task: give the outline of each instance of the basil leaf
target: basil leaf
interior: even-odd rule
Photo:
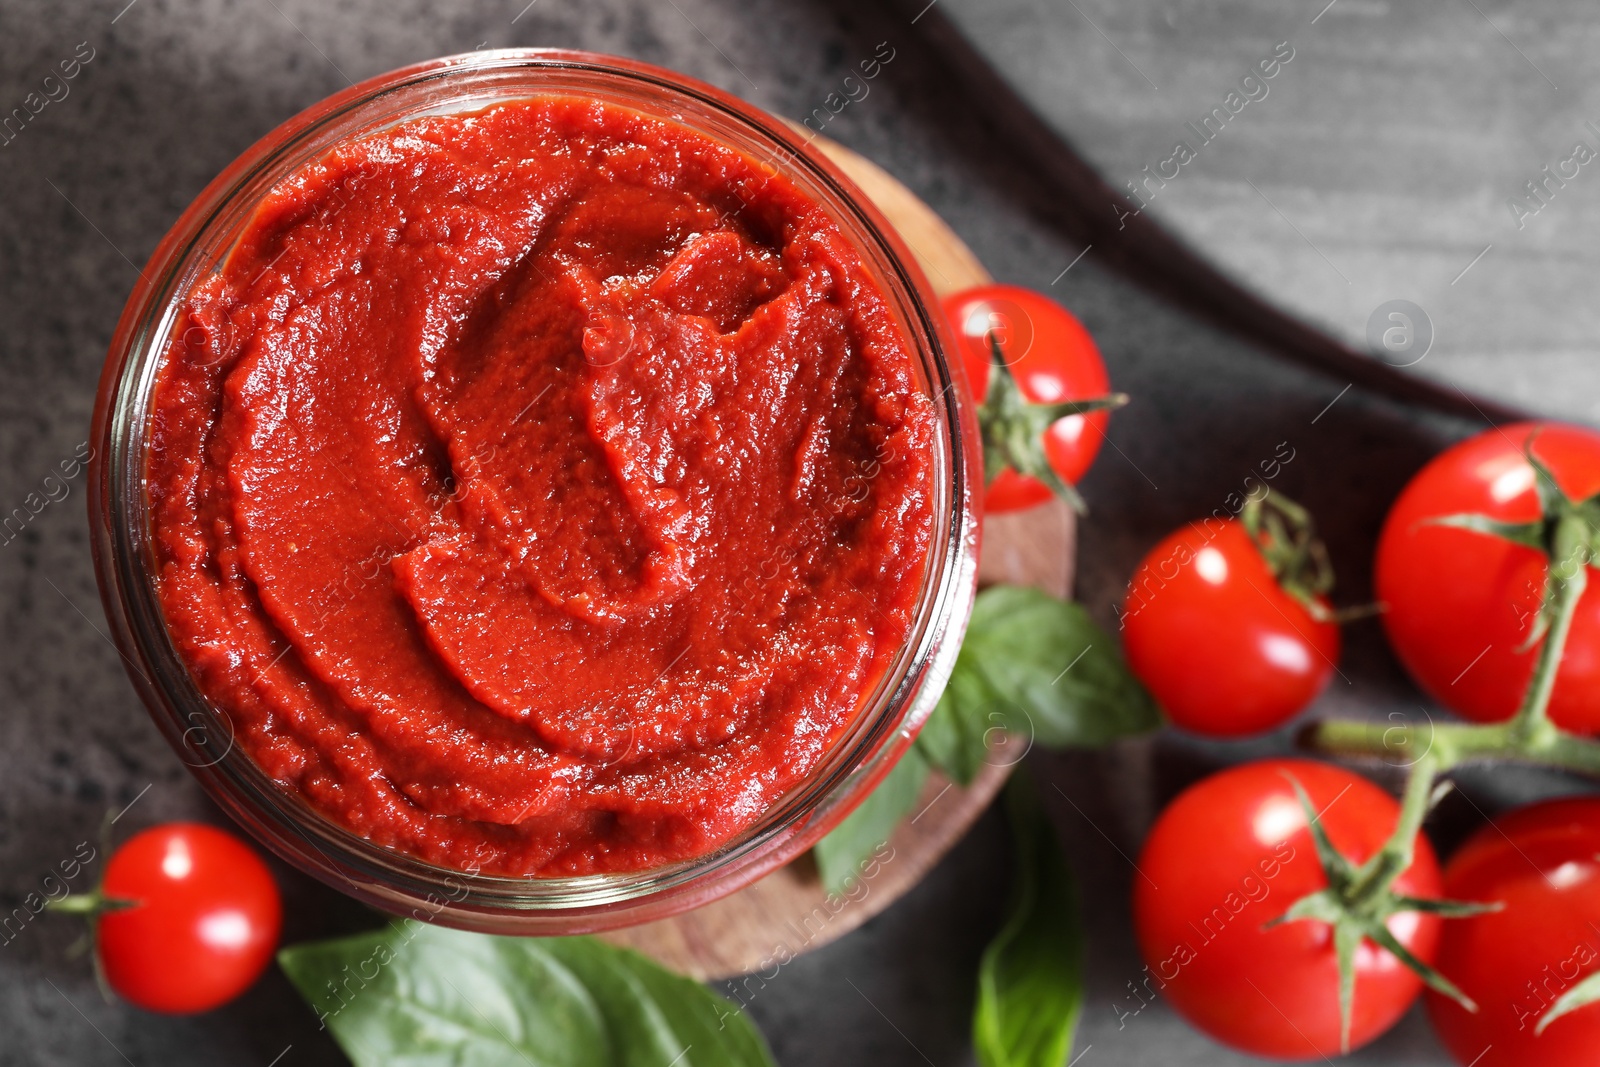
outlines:
[[[814,846],[813,851],[824,888],[833,893],[843,892],[860,874],[863,867],[887,840],[899,822],[914,806],[928,775],[928,764],[917,745],[912,745],[883,781],[849,815]]]
[[[1078,919],[1076,889],[1052,825],[1044,815],[1025,775],[1018,773],[1007,786],[1007,804],[1015,841],[1017,867],[1010,916],[981,958],[973,1030],[975,1050],[981,1067],[1061,1067],[1067,1060],[1083,1001],[1082,934]]]
[[[1006,726],[1004,715],[999,711],[1000,701],[982,674],[961,664],[959,660],[937,705],[918,735],[917,746],[930,764],[961,785],[969,785],[987,758],[990,731]]]
[[[944,691],[908,755],[872,795],[813,849],[826,889],[841,892],[914,804],[931,765],[962,786],[970,784],[985,762],[999,758],[989,748],[1001,729],[1017,736],[1018,753],[1036,742],[1047,747],[1104,744],[1123,736],[1153,729],[1160,724],[1160,713],[1151,697],[1123,665],[1114,640],[1096,625],[1082,607],[1025,587],[995,586],[979,592],[965,638]],[[1004,762],[1015,763],[1021,758],[1005,754]]]
[[[279,952],[280,965],[357,1067],[709,1067],[772,1067],[773,1062],[760,1035],[736,1007],[698,983],[670,973],[636,953],[587,938],[512,938],[473,934],[406,920],[383,930],[342,939],[295,945]]]
[[[545,942],[551,950],[594,994],[620,1055],[612,1062],[629,1067],[775,1067],[761,1035],[738,1007],[695,981],[670,972],[637,953],[588,938],[565,938]]]
[[[1030,588],[994,586],[979,593],[956,668],[979,672],[998,698],[1010,729],[1046,747],[1102,745],[1119,738],[1152,730],[1162,722],[1157,704],[1123,664],[1115,640],[1101,629],[1081,606]]]

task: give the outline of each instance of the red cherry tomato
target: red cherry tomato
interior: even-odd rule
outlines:
[[[1512,522],[1532,521],[1541,515],[1534,475],[1521,450],[1536,429],[1533,448],[1567,494],[1581,500],[1600,491],[1600,432],[1565,425],[1521,423],[1488,431],[1442,452],[1413,478],[1392,507],[1379,539],[1375,567],[1376,596],[1387,608],[1383,619],[1391,644],[1411,675],[1434,699],[1473,720],[1498,721],[1514,715],[1530,679],[1538,649],[1520,651],[1538,610],[1547,562],[1542,552],[1481,533],[1429,524],[1427,520],[1458,513],[1477,513]],[[1564,728],[1587,733],[1600,731],[1600,575],[1591,567],[1589,587],[1579,603],[1549,707],[1550,719]]]
[[[1146,556],[1133,576],[1123,610],[1124,645],[1128,663],[1177,725],[1205,735],[1227,737],[1251,734],[1280,726],[1309,704],[1327,684],[1340,654],[1341,638],[1336,623],[1316,620],[1304,604],[1284,591],[1239,520],[1212,521],[1194,523],[1167,537]]]
[[[104,911],[98,919],[96,943],[103,972],[114,992],[146,1010],[171,1014],[196,1013],[222,1005],[248,989],[270,961],[279,936],[282,915],[279,892],[270,872],[253,850],[228,833],[204,824],[175,823],[144,830],[117,849],[106,869],[100,891],[109,900],[131,901],[133,906]]]
[[[1449,899],[1504,903],[1504,910],[1445,922],[1436,966],[1479,1006],[1476,1014],[1430,991],[1426,1006],[1437,1033],[1459,1063],[1479,1067],[1589,1067],[1600,1060],[1600,1004],[1581,1007],[1554,1020],[1541,1035],[1537,1023],[1557,997],[1600,968],[1600,798],[1588,797],[1543,803],[1520,809],[1477,832],[1452,858],[1444,874],[1444,892]]]
[[[1090,334],[1074,316],[1046,296],[1020,287],[996,284],[970,289],[945,298],[943,306],[958,338],[961,358],[976,401],[981,404],[986,395],[992,358],[988,337],[994,331],[1023,398],[1032,403],[1055,403],[1099,397],[1110,393],[1110,384],[1102,358]],[[1052,468],[1068,483],[1076,483],[1089,469],[1105,435],[1108,413],[1100,411],[1058,419],[1044,435],[1044,449]],[[1035,506],[1050,499],[1052,490],[1037,480],[1006,469],[986,489],[985,510],[997,513]]]
[[[1337,766],[1305,760],[1271,759],[1234,767],[1202,781],[1181,794],[1159,817],[1142,851],[1133,880],[1133,910],[1137,938],[1149,971],[1145,982],[1201,1031],[1234,1048],[1273,1059],[1307,1060],[1337,1055],[1341,1049],[1337,960],[1330,926],[1310,920],[1267,926],[1298,899],[1327,885],[1307,823],[1286,773],[1300,781],[1336,849],[1356,863],[1379,851],[1399,819],[1398,801],[1372,783]],[[1357,953],[1350,1047],[1370,1042],[1396,1022],[1419,993],[1421,980],[1390,953],[1364,940]],[[1399,942],[1424,961],[1432,961],[1439,931],[1438,917],[1409,911],[1392,916],[1387,925]],[[1412,865],[1396,880],[1394,891],[1418,897],[1438,897],[1439,871],[1430,843],[1419,833]]]

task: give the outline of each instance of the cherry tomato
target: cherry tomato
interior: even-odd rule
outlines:
[[[1185,526],[1158,544],[1143,560],[1133,575],[1123,609],[1123,639],[1128,664],[1177,725],[1199,733],[1222,737],[1246,735],[1280,726],[1311,702],[1327,684],[1340,654],[1341,638],[1336,623],[1314,619],[1306,606],[1282,588],[1241,522],[1237,520],[1210,520]]]
[[[1581,1007],[1554,1020],[1541,1035],[1537,1023],[1557,997],[1600,968],[1600,798],[1587,797],[1536,804],[1516,811],[1477,832],[1451,859],[1443,877],[1448,899],[1504,903],[1504,910],[1445,922],[1436,966],[1479,1006],[1476,1014],[1430,991],[1426,1005],[1435,1030],[1460,1064],[1481,1067],[1589,1067],[1600,1060],[1600,1004]]]
[[[1321,922],[1297,921],[1268,926],[1302,896],[1327,887],[1304,813],[1287,775],[1294,775],[1309,796],[1335,848],[1354,863],[1377,853],[1398,822],[1399,802],[1374,784],[1337,766],[1305,760],[1273,759],[1238,766],[1209,777],[1180,794],[1159,817],[1142,850],[1133,879],[1133,910],[1137,938],[1148,969],[1144,984],[1168,1000],[1194,1026],[1219,1041],[1257,1056],[1298,1061],[1336,1055],[1341,1051],[1337,963],[1331,928]],[[1351,1048],[1367,1043],[1395,1024],[1417,995],[1422,981],[1390,953],[1365,940],[1356,953]],[[1425,962],[1432,959],[1439,934],[1437,916],[1405,911],[1390,918],[1387,926],[1401,944]],[[1432,847],[1419,833],[1412,864],[1393,884],[1396,892],[1417,897],[1438,897],[1440,877]]]
[[[1568,496],[1581,500],[1600,491],[1600,432],[1565,425],[1524,423],[1496,428],[1456,445],[1435,458],[1414,477],[1393,505],[1380,535],[1375,564],[1376,595],[1388,607],[1382,618],[1392,646],[1411,675],[1434,699],[1473,720],[1496,721],[1512,717],[1529,683],[1538,649],[1522,650],[1539,606],[1547,563],[1544,553],[1481,533],[1429,524],[1428,520],[1459,513],[1476,513],[1511,522],[1533,521],[1540,515],[1534,472],[1522,452],[1535,430],[1533,448]],[[1568,729],[1590,734],[1600,728],[1600,577],[1591,567],[1589,588],[1580,600],[1549,706],[1551,720]]]
[[[996,284],[970,289],[945,298],[943,307],[957,335],[962,363],[978,404],[986,397],[992,357],[988,336],[993,332],[1024,399],[1032,403],[1055,403],[1099,397],[1111,392],[1105,365],[1090,334],[1071,313],[1041,294],[1020,287]],[[1104,439],[1109,413],[1099,411],[1059,419],[1045,432],[1043,446],[1051,466],[1066,482],[1074,484],[1088,471]],[[1036,479],[1006,469],[987,486],[985,510],[996,513],[1032,507],[1050,499],[1052,490]]]
[[[218,1006],[246,991],[270,961],[279,936],[282,915],[279,892],[269,870],[253,850],[228,833],[204,824],[172,823],[142,831],[117,849],[106,869],[100,892],[109,900],[131,902],[131,906],[106,910],[98,919],[96,943],[103,972],[114,992],[146,1010],[171,1014],[202,1012]]]

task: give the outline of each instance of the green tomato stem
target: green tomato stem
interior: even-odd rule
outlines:
[[[103,902],[99,891],[89,893],[73,894],[46,903],[46,909],[66,914],[78,914],[91,915],[101,911]]]
[[[1388,726],[1378,722],[1326,720],[1313,727],[1308,740],[1313,747],[1332,755],[1387,757],[1409,763],[1428,755],[1441,773],[1464,763],[1511,760],[1600,778],[1600,743],[1562,731],[1545,721],[1538,729],[1520,737],[1514,732],[1512,722],[1487,725],[1459,724]]]
[[[1429,810],[1439,765],[1431,753],[1420,758],[1412,768],[1402,801],[1401,810],[1395,829],[1381,850],[1355,874],[1346,902],[1358,907],[1388,892],[1394,882],[1412,863],[1415,841]]]
[[[1591,532],[1586,521],[1579,516],[1569,514],[1561,518],[1556,526],[1546,579],[1550,589],[1548,601],[1550,624],[1540,649],[1533,675],[1513,723],[1514,731],[1519,737],[1535,737],[1548,721],[1547,711],[1561,660],[1578,604],[1586,588]]]
[[[105,896],[98,888],[89,893],[71,894],[46,903],[45,909],[65,914],[87,915],[92,918],[104,913],[136,906],[137,901]]]

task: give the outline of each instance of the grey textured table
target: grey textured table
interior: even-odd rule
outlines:
[[[1019,207],[1014,173],[985,116],[927,53],[909,16],[845,0],[514,2],[317,4],[314,0],[145,0],[32,6],[0,2],[0,109],[21,103],[61,61],[93,52],[74,78],[0,153],[0,511],[50,486],[43,480],[83,442],[101,359],[122,302],[159,236],[202,185],[249,143],[303,107],[352,81],[428,56],[501,45],[570,45],[631,55],[704,78],[785,116],[806,116],[883,40],[897,52],[868,95],[830,120],[825,132],[882,163],[943,213],[999,278],[1048,290],[1075,310],[1098,336],[1116,382],[1137,400],[1113,421],[1112,442],[1083,488],[1095,512],[1083,531],[1081,596],[1105,617],[1135,561],[1168,528],[1216,506],[1282,441],[1296,449],[1279,485],[1321,512],[1351,602],[1365,596],[1370,545],[1389,497],[1435,449],[1475,427],[1424,415],[1284,364],[1154,299]],[[0,551],[0,900],[13,906],[97,827],[106,810],[127,808],[121,832],[175,817],[218,818],[136,703],[105,630],[88,558],[81,475]],[[999,923],[1006,865],[1005,828],[993,813],[919,890],[856,935],[788,966],[750,1005],[783,1064],[958,1064],[969,1060],[966,1025],[977,953]],[[1093,1045],[1084,1064],[1230,1064],[1246,1062],[1192,1034],[1160,1003],[1119,1025],[1116,1005],[1139,970],[1125,916],[1130,854],[1163,799],[1217,763],[1288,746],[1282,736],[1226,748],[1170,737],[1101,754],[1035,759],[1034,772],[1061,787],[1054,814],[1084,880],[1090,935],[1090,993],[1079,1045]],[[49,917],[0,946],[0,1064],[309,1064],[342,1060],[275,971],[232,1007],[192,1020],[161,1019],[99,1000],[85,961],[66,958],[74,925]],[[1342,673],[1320,708],[1375,715],[1415,706],[1416,696],[1371,625],[1353,628]],[[373,917],[333,892],[284,869],[289,941],[369,926]],[[1456,840],[1484,810],[1554,787],[1550,779],[1477,776],[1440,816],[1437,841]],[[1352,1063],[1418,1065],[1444,1062],[1416,1014]]]
[[[1590,239],[1600,218],[1600,186],[1589,163],[1600,158],[1600,73],[1591,59],[1600,19],[1587,0],[1303,0],[1063,2],[1056,0],[944,0],[938,8],[972,40],[999,72],[1121,192],[1246,287],[1363,351],[1374,310],[1402,298],[1425,310],[1435,341],[1410,373],[1579,420],[1600,421],[1600,308],[1590,297],[1600,259]]]

